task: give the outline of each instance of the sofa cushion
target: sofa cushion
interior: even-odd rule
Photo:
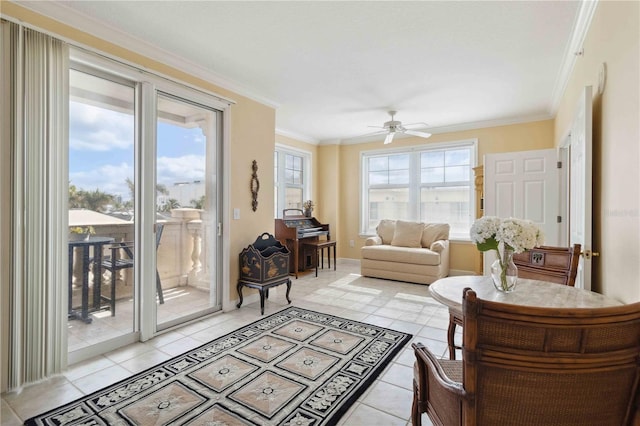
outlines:
[[[422,232],[421,245],[423,247],[429,248],[433,242],[440,240],[449,240],[449,235],[450,225],[446,223],[428,223],[424,224],[424,228]]]
[[[376,229],[378,234],[382,240],[382,244],[391,244],[394,234],[395,230],[396,222],[395,220],[390,220],[384,219],[381,220]]]
[[[400,264],[438,265],[441,263],[441,255],[428,249],[422,248],[417,249],[413,248],[384,245],[378,246],[368,246],[362,247],[361,252],[363,259],[393,262]]]
[[[424,224],[415,222],[410,222],[398,220],[395,225],[395,230],[393,238],[391,242],[392,246],[419,248],[421,247],[421,239],[423,232]]]

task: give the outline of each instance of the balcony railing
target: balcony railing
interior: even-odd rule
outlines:
[[[206,212],[198,209],[184,208],[172,209],[171,219],[159,221],[164,224],[163,231],[157,251],[157,267],[163,290],[181,286],[195,286],[207,291],[210,286],[210,265],[207,261],[209,249],[208,241],[215,237],[215,228],[207,225]],[[134,223],[113,224],[91,224],[95,231],[95,236],[111,237],[116,242],[134,241]],[[116,285],[116,295],[117,299],[131,297],[133,293],[133,269],[119,270]],[[73,257],[73,270],[72,279],[73,305],[80,304],[80,290],[82,279],[82,258],[76,253]],[[92,274],[97,273],[102,273],[102,292],[111,285],[110,272],[99,269],[99,265],[91,265],[89,281],[91,287],[94,281]],[[103,259],[111,254],[111,250],[105,249]],[[77,224],[70,223],[70,227]]]

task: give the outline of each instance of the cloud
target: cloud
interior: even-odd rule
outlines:
[[[115,149],[130,149],[134,142],[134,120],[133,115],[96,107],[91,105],[75,102],[70,102],[70,149],[89,151],[107,151]]]
[[[119,164],[107,164],[91,170],[69,173],[70,183],[79,189],[88,190],[99,189],[104,192],[121,196],[124,201],[131,199],[129,189],[126,183],[126,178],[133,180],[134,176],[134,169],[131,164],[123,162]],[[180,157],[160,157],[157,161],[157,179],[159,184],[170,186],[178,182],[192,182],[196,180],[203,181],[205,177],[205,156],[187,155]]]
[[[130,199],[129,189],[126,183],[126,177],[133,180],[134,172],[132,165],[125,163],[119,164],[108,164],[91,170],[79,172],[70,172],[69,175],[70,184],[75,185],[76,188],[88,191],[98,189],[103,192],[120,196],[125,200]]]
[[[159,157],[157,161],[157,182],[166,185],[171,185],[177,182],[191,182],[195,180],[204,180],[205,176],[205,157],[196,155],[187,155],[179,157]]]

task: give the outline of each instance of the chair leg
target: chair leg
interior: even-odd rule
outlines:
[[[117,276],[118,272],[114,269],[111,274],[111,281],[110,298],[110,302],[111,316],[115,316],[115,312],[116,290],[116,286]]]
[[[418,390],[414,380],[414,388],[412,408],[411,415],[412,421],[412,425],[415,426],[421,426],[421,413],[419,408],[420,406],[418,398]]]
[[[450,360],[455,360],[456,358],[455,338],[456,324],[452,314],[450,314],[450,318],[449,323],[447,337],[448,341],[448,345]]]
[[[159,301],[160,304],[164,304],[163,290],[162,290],[160,277],[158,271],[156,271],[156,290],[158,295]]]

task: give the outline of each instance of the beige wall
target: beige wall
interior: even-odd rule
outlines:
[[[50,32],[66,39],[92,48],[144,68],[216,93],[231,99],[237,103],[231,107],[230,152],[230,161],[224,173],[225,179],[229,179],[229,207],[241,209],[240,220],[230,220],[230,279],[229,283],[231,298],[236,298],[236,283],[238,276],[238,255],[243,248],[254,242],[257,236],[266,231],[273,232],[274,227],[273,214],[273,156],[275,140],[275,109],[262,104],[148,58],[27,10],[13,3],[2,2],[2,14],[19,19],[24,22]],[[259,193],[259,205],[256,213],[251,210],[250,180],[252,171],[251,166],[254,159],[258,162],[258,173],[261,189]],[[225,216],[232,217],[229,211],[224,211]]]
[[[586,85],[593,85],[593,250],[599,252],[601,256],[594,259],[592,285],[595,290],[628,303],[640,300],[640,68],[640,1],[620,2],[602,1],[598,5],[584,43],[584,55],[578,58],[557,113],[555,125],[555,144],[560,145],[567,134],[579,96]],[[597,90],[599,69],[602,63],[606,63],[607,77],[604,92],[600,95]]]
[[[638,163],[640,159],[639,102],[639,9],[639,2],[600,2],[585,43],[585,53],[578,61],[560,106],[555,122],[551,120],[433,135],[430,139],[410,138],[395,140],[392,148],[478,138],[479,163],[484,154],[502,152],[549,148],[559,144],[565,134],[579,93],[584,85],[597,86],[598,66],[603,62],[607,62],[608,76],[606,89],[603,95],[594,97],[594,175],[595,179],[594,248],[603,255],[594,265],[594,285],[606,294],[628,302],[640,299],[639,271],[640,265],[640,204]],[[340,257],[359,259],[364,238],[359,237],[360,151],[382,149],[382,141],[355,145],[313,145],[275,134],[275,113],[274,109],[173,68],[26,10],[12,3],[2,2],[2,13],[74,41],[149,69],[223,95],[237,102],[231,109],[231,125],[230,162],[225,174],[230,183],[229,208],[241,208],[241,220],[230,220],[230,288],[233,299],[238,271],[238,253],[264,231],[273,232],[273,151],[275,142],[313,152],[313,195],[317,208],[314,214],[323,222],[330,223],[333,235],[339,242],[338,253]],[[464,242],[454,242],[452,246],[451,269],[473,270],[475,246]],[[251,162],[256,159],[261,187],[258,210],[252,213],[249,186],[251,172]],[[621,184],[621,176],[628,178]]]
[[[340,146],[338,160],[333,156],[319,156],[319,167],[322,171],[321,181],[327,174],[340,176],[340,190],[335,195],[338,199],[337,231],[338,251],[340,257],[360,259],[360,248],[364,243],[365,238],[359,235],[360,198],[360,155],[362,151],[379,150],[386,148],[381,141],[362,144]],[[553,120],[533,122],[455,132],[436,134],[429,139],[415,138],[396,139],[390,148],[396,149],[401,147],[475,139],[478,139],[478,163],[482,164],[483,156],[488,153],[495,153],[553,148]],[[474,271],[477,248],[469,242],[452,242],[451,249],[451,268],[455,270]],[[331,146],[323,147],[319,151],[330,150]],[[350,247],[349,240],[354,240],[354,246]]]

